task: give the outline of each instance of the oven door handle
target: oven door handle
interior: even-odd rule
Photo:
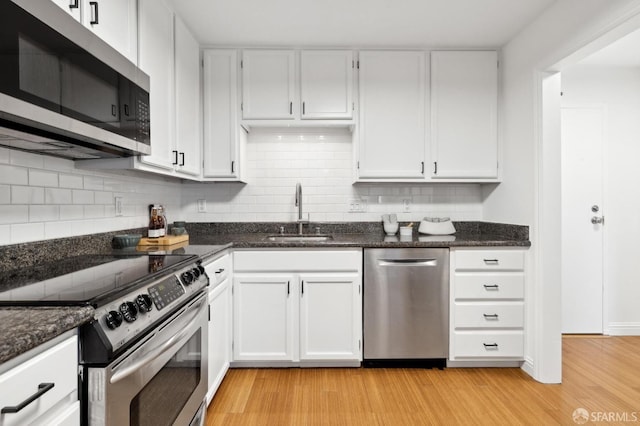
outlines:
[[[110,383],[114,384],[124,379],[137,371],[144,366],[152,362],[160,356],[168,351],[187,335],[192,332],[191,328],[196,324],[199,319],[197,318],[200,313],[200,308],[206,299],[204,299],[198,303],[195,309],[197,311],[189,318],[189,322],[184,328],[183,326],[181,332],[173,336],[165,342],[156,348],[152,349],[146,357],[124,368],[120,371],[116,370],[110,379]]]

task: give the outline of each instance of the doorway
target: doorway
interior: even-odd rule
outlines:
[[[561,112],[561,236],[562,331],[563,334],[603,334],[603,292],[604,238],[603,153],[605,134],[605,108],[601,106],[570,106],[562,105]]]

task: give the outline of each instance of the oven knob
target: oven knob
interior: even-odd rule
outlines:
[[[146,294],[141,294],[136,297],[136,304],[139,312],[143,313],[151,311],[152,307],[152,301],[150,296]]]
[[[181,277],[184,283],[187,285],[191,284],[194,280],[195,278],[192,272],[193,271],[187,271],[183,273],[182,273]]]
[[[132,302],[125,302],[121,304],[119,309],[125,321],[130,322],[134,322],[137,318],[137,310],[136,305]]]
[[[106,324],[109,329],[114,329],[118,327],[122,324],[123,320],[122,316],[119,312],[115,311],[109,311],[105,316],[105,320]]]
[[[198,265],[197,268],[199,271],[201,276],[202,275],[205,273],[205,269],[202,265]]]
[[[197,279],[199,278],[201,274],[199,269],[197,267],[192,269],[192,273],[196,280]]]

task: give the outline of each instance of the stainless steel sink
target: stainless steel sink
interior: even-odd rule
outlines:
[[[333,240],[333,235],[309,234],[305,235],[293,234],[280,234],[278,235],[272,235],[265,237],[265,240],[275,242],[320,242]]]

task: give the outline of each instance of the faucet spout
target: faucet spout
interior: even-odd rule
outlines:
[[[299,181],[296,185],[295,205],[298,209],[298,216],[297,220],[298,226],[298,232],[301,236],[303,233],[303,224],[309,222],[303,219],[302,195],[302,187]]]

